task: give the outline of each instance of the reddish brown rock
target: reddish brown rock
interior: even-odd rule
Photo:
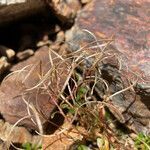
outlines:
[[[129,90],[115,96],[111,99],[112,103],[120,112],[124,117],[123,121],[119,120],[121,122],[130,124],[135,131],[144,131],[142,132],[150,131],[150,118],[149,103],[148,99],[150,99],[149,85],[150,81],[150,44],[149,40],[150,36],[149,10],[150,4],[149,0],[139,0],[141,1],[133,0],[129,1],[123,0],[108,0],[102,1],[98,0],[94,0],[87,4],[84,8],[78,15],[75,25],[71,31],[66,32],[66,37],[67,41],[71,42],[70,46],[72,50],[78,50],[82,45],[96,49],[101,49],[105,47],[102,45],[113,40],[112,44],[105,49],[104,51],[108,58],[103,62],[102,69],[102,77],[107,81],[109,85],[110,93],[114,93],[130,85],[128,81],[135,82],[138,78],[138,81],[142,86],[141,90],[146,90],[141,97],[136,94],[133,90]],[[117,64],[116,66],[117,59],[110,56],[117,56],[119,59],[121,69]],[[95,41],[95,37],[99,40],[99,46],[97,46],[97,43],[93,44],[89,44],[94,41]],[[89,32],[85,32],[81,29],[87,29]],[[113,111],[114,114],[117,118],[117,114]],[[91,33],[95,35],[96,37],[92,36]]]
[[[29,131],[23,127],[13,127],[13,125],[11,125],[7,122],[5,122],[1,120],[0,121],[0,137],[2,141],[3,139],[3,142],[7,142],[10,143],[8,142],[17,143],[21,143],[19,144],[30,142],[28,143],[39,144],[41,141],[41,137],[39,136],[32,136],[30,132],[29,134]]]
[[[53,69],[50,60],[49,50],[46,46],[41,48],[37,51],[33,57],[31,57],[27,60],[19,63],[12,68],[13,73],[4,79],[0,87],[0,113],[4,116],[5,120],[13,124],[20,119],[31,114],[34,121],[36,122],[35,118],[35,114],[33,112],[24,101],[25,99],[28,104],[29,104],[33,105],[36,109],[41,120],[42,124],[48,120],[52,111],[55,107],[55,105],[57,102],[57,96],[61,90],[62,87],[66,79],[68,69],[67,67],[67,63],[63,64],[63,63],[59,64],[61,60],[61,59],[57,57],[58,56],[52,53],[53,67],[56,66]],[[24,125],[30,128],[34,128],[38,126],[31,121],[31,119],[24,119],[24,120],[19,123],[19,124]],[[20,70],[22,71],[17,71]]]
[[[131,71],[135,73],[139,76],[145,79],[145,82],[150,79],[150,51],[149,53],[150,43],[149,41],[150,35],[149,31],[150,27],[149,19],[150,20],[149,14],[149,10],[150,4],[149,0],[136,1],[136,0],[129,1],[121,0],[108,0],[104,1],[94,0],[84,8],[78,16],[76,22],[77,27],[81,29],[86,29],[95,34],[98,39],[114,37],[114,44],[118,52],[122,53],[123,66],[128,66]],[[76,31],[73,33],[76,34]]]
[[[80,140],[82,140],[83,136],[82,138],[81,133],[87,134],[87,133],[84,128],[80,127],[79,126],[77,130],[75,129],[71,126],[70,125],[70,121],[69,123],[66,119],[65,122],[62,126],[63,129],[68,129],[69,127],[69,130],[64,130],[63,134],[62,132],[61,134],[60,130],[56,130],[54,134],[49,136],[50,137],[43,137],[43,143],[42,145],[43,149],[54,150],[54,149],[59,150],[73,149],[75,148],[72,148],[75,141]]]

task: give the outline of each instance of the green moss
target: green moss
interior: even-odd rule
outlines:
[[[135,146],[137,149],[138,150],[150,150],[150,136],[146,135],[142,133],[139,133],[136,139],[135,140]]]
[[[22,148],[25,150],[42,150],[42,146],[41,145],[33,144],[28,142],[23,144],[22,143]]]

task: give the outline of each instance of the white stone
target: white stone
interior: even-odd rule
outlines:
[[[23,3],[27,1],[25,0],[0,0],[0,4],[5,5],[15,4],[18,3]]]

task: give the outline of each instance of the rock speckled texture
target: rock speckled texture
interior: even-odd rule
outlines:
[[[150,4],[149,0],[143,0],[139,1],[133,0],[130,1],[120,0],[111,1],[113,0],[100,1],[98,0],[94,0],[87,5],[79,14],[76,20],[76,25],[81,29],[87,29],[96,35],[97,39],[108,38],[112,36],[114,40],[114,44],[118,52],[122,54],[123,64],[124,68],[126,65],[132,72],[136,73],[146,81],[150,81],[150,51],[149,53],[150,45],[150,41],[149,43],[150,35],[149,29],[150,25],[149,21],[150,19],[149,14],[149,10]],[[75,30],[74,34],[77,32]]]
[[[34,106],[38,112],[42,123],[43,125],[49,118],[51,113],[55,107],[55,103],[57,103],[58,98],[56,97],[61,89],[66,79],[67,73],[67,64],[59,64],[60,60],[55,54],[52,54],[52,59],[54,59],[53,63],[56,64],[58,73],[57,76],[53,76],[54,70],[52,74],[49,72],[51,68],[51,66],[49,56],[49,49],[46,45],[45,47],[41,47],[35,54],[34,56],[29,58],[29,59],[19,63],[10,70],[15,72],[13,73],[4,79],[0,87],[0,113],[2,114],[6,121],[7,121],[14,124],[17,121],[23,117],[30,115],[30,112],[32,116],[33,114],[33,118],[35,121],[35,116],[33,112],[24,101],[25,99],[27,103],[28,103]],[[31,120],[32,119],[24,119],[24,120],[20,122],[20,124],[30,128],[37,128],[37,125],[34,124]],[[39,85],[34,89],[31,88],[36,87],[34,86]],[[22,70],[23,71],[18,71],[18,70]],[[31,90],[28,91],[28,89],[31,89]]]
[[[150,94],[147,92],[150,87],[149,85],[150,81],[150,44],[149,40],[150,36],[149,31],[150,23],[149,10],[150,4],[149,0],[133,0],[129,1],[123,0],[108,0],[102,1],[98,0],[94,0],[85,6],[83,10],[78,14],[75,24],[72,28],[72,30],[66,33],[66,37],[67,41],[72,42],[70,46],[71,50],[76,50],[83,46],[91,47],[97,49],[103,44],[107,42],[107,40],[109,44],[113,38],[113,42],[107,46],[104,52],[108,54],[108,59],[103,60],[103,65],[101,66],[102,72],[102,77],[108,82],[110,93],[114,93],[121,90],[126,87],[130,86],[129,81],[133,83],[137,80],[143,88],[139,89],[135,92],[131,89],[124,92],[113,97],[110,101],[123,116],[123,120],[119,120],[120,122],[125,123],[132,129],[137,132],[150,132],[150,113],[149,108],[150,104],[149,100],[150,98]],[[90,33],[90,32],[95,35],[95,36],[99,42],[99,46],[90,44],[92,42],[96,40]],[[119,119],[117,113],[111,110],[115,116]],[[117,58],[118,58],[120,64],[118,67]],[[83,31],[83,29],[89,30],[87,32]],[[100,49],[104,48],[103,45]],[[115,60],[114,57],[111,56],[115,56]],[[141,93],[138,91],[142,91]]]

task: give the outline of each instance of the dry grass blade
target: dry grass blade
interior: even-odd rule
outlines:
[[[130,89],[134,89],[132,88],[136,85],[137,81],[135,82],[131,85],[130,86],[119,91],[113,94],[106,99],[107,102],[109,99],[113,99],[111,98],[113,97],[128,90]]]
[[[33,105],[30,104],[30,108],[31,108],[36,119],[37,127],[38,125],[39,131],[42,135],[43,133],[43,127],[40,119],[39,114]]]
[[[3,80],[2,82],[4,82],[6,79],[15,74],[19,74],[28,70],[24,70],[27,68],[33,65],[31,64],[29,65],[28,65],[24,67],[20,70],[14,71],[6,76]]]
[[[30,107],[29,101],[27,102],[24,97],[24,95],[22,95],[22,98],[24,102],[27,106],[27,111],[29,116],[31,116],[31,112],[30,111],[31,105]],[[32,117],[31,118],[31,120],[34,124],[35,126],[36,124]]]
[[[38,65],[40,64],[38,64],[33,66],[32,67],[25,77],[22,81],[23,84],[26,80],[27,80],[30,75],[34,70],[37,66]]]
[[[26,91],[30,91],[36,89],[44,83],[51,75],[51,73],[53,68],[51,68],[42,78],[37,84],[37,85],[34,86],[30,88],[26,89]]]
[[[107,60],[109,58],[113,58],[117,60],[119,64],[119,70],[122,66],[121,58],[118,58],[117,54],[111,54],[112,50],[108,48],[113,39],[100,42],[93,33],[85,29],[84,31],[91,35],[94,39],[94,41],[82,47],[78,50],[69,54],[61,55],[49,48],[49,62],[50,68],[47,72],[43,73],[41,67],[41,73],[38,74],[39,82],[31,88],[26,89],[24,95],[22,95],[22,98],[25,103],[27,108],[28,116],[24,117],[15,123],[8,136],[8,142],[13,129],[18,123],[27,118],[30,118],[34,124],[38,127],[39,131],[35,132],[42,137],[46,137],[49,138],[64,134],[72,128],[82,127],[86,130],[87,134],[83,135],[83,139],[96,139],[98,135],[105,134],[107,138],[110,134],[115,136],[107,125],[105,119],[105,112],[103,113],[99,112],[106,109],[104,108],[106,107],[113,111],[116,118],[124,123],[125,121],[124,117],[117,107],[108,102],[117,95],[122,93],[133,88],[136,84],[136,82],[129,86],[107,97],[107,93],[109,93],[109,83],[103,79],[100,66],[101,67],[104,60]],[[57,132],[51,135],[45,135],[43,131],[43,127],[41,122],[40,109],[37,101],[36,106],[29,103],[25,98],[25,94],[34,90],[39,90],[39,89],[43,91],[49,95],[51,101],[57,108],[57,112],[63,115],[63,116],[68,123],[68,126],[64,128],[60,127]],[[61,72],[64,68],[63,69],[63,65],[65,65],[66,73],[65,79],[60,88]],[[33,71],[36,66],[33,66],[27,74],[23,81],[24,83]],[[108,138],[107,141],[105,138],[105,145],[106,149],[110,149],[109,144],[112,141]],[[29,67],[28,65],[19,71],[13,73],[20,73],[27,70],[25,69]],[[56,89],[53,89],[53,84],[55,84]],[[97,133],[94,133],[96,129]],[[65,106],[65,108],[62,107]]]
[[[95,35],[90,31],[86,29],[83,29],[83,31],[88,33],[95,39],[97,46],[100,50],[101,51],[102,51],[101,46],[100,48],[99,43]]]
[[[11,135],[15,127],[22,121],[31,117],[32,116],[25,116],[20,119],[13,125],[6,138],[6,142],[10,142],[11,140]]]

